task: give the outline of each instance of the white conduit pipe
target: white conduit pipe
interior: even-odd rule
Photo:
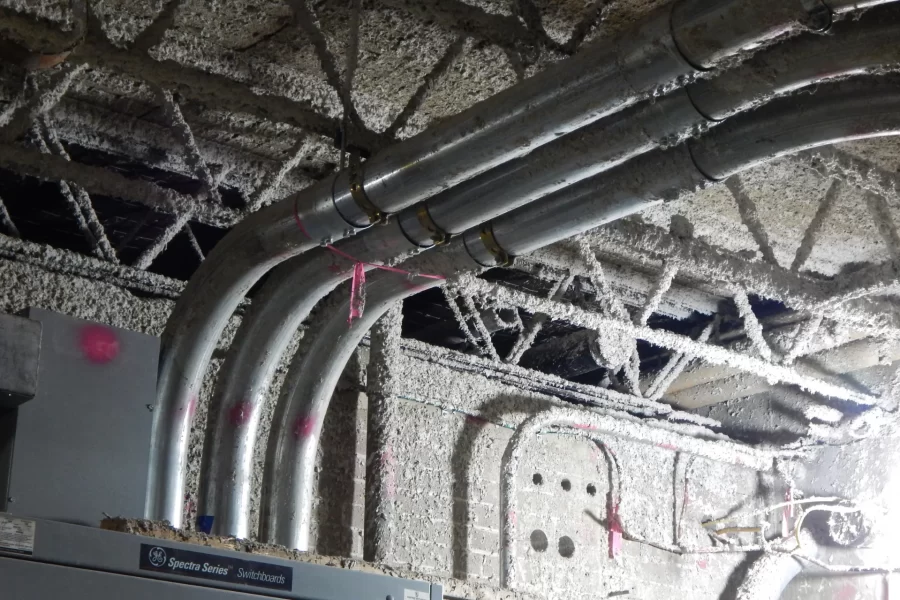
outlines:
[[[299,548],[308,541],[307,524],[311,501],[311,480],[303,481],[311,471],[315,453],[316,438],[305,441],[302,448],[296,448],[297,440],[293,437],[292,418],[315,416],[316,422],[304,421],[311,430],[319,431],[333,386],[320,385],[313,388],[297,384],[298,378],[308,381],[330,378],[336,381],[346,361],[322,362],[310,354],[294,361],[285,383],[291,394],[282,394],[270,442],[270,453],[266,468],[266,485],[263,500],[267,516],[266,540]],[[602,179],[607,186],[581,196],[581,202],[559,202],[560,194],[549,197],[546,202],[560,208],[574,220],[564,229],[562,222],[554,225],[560,239],[623,215],[629,202],[633,212],[670,187],[681,189],[690,180],[688,164],[673,160],[671,151],[654,153],[616,170]],[[785,148],[785,142],[772,136],[769,128],[780,129],[782,119],[795,122],[793,133],[804,147],[810,142],[802,133],[807,128],[818,133],[823,143],[838,139],[849,130],[861,136],[857,121],[844,122],[840,127],[817,127],[822,116],[802,102],[796,107],[793,102],[786,107],[776,107],[770,112],[748,117],[747,122],[762,121],[769,126],[760,128],[754,139],[769,141],[769,145],[757,143],[757,153],[774,155],[773,148]],[[530,224],[546,223],[541,210],[525,207],[499,220],[508,224],[498,229],[508,231],[506,247],[511,255],[534,249]],[[872,129],[880,133],[881,127],[869,121],[869,105],[860,100],[859,90],[852,87],[846,91],[839,89],[833,98],[820,98],[815,101],[845,115],[855,112],[846,105],[846,97],[858,99],[855,114]],[[573,307],[561,305],[556,317],[593,327],[604,324],[593,322],[594,315],[582,312],[573,313]],[[469,276],[471,286],[495,297],[512,292]],[[543,298],[504,296],[511,304],[528,307],[532,301],[547,302]],[[336,344],[355,344],[355,336],[342,336],[332,341]],[[386,301],[369,307],[379,316],[391,302]],[[349,356],[353,348],[332,349],[336,355]],[[640,182],[647,189],[641,194],[628,181]],[[630,189],[623,199],[608,190]],[[290,487],[278,487],[277,481],[290,477]],[[728,135],[742,138],[742,129],[739,125]],[[895,112],[900,112],[900,99],[894,98]],[[802,127],[798,114],[808,115]],[[754,162],[754,153],[747,153],[747,162]],[[729,355],[726,359],[740,361],[743,357]],[[307,515],[307,520],[296,520],[296,515]],[[279,469],[297,469],[288,475]],[[665,333],[643,328],[655,335]],[[797,375],[785,369],[782,374]],[[748,368],[761,366],[758,361]],[[900,123],[893,126],[900,132]],[[621,326],[634,327],[630,322]],[[693,346],[701,345],[689,339]],[[720,350],[713,347],[713,355]]]
[[[498,214],[534,197],[518,187],[520,181],[559,181],[565,174],[575,181],[589,173],[603,171],[634,155],[649,151],[661,142],[686,135],[704,117],[681,95],[678,104],[659,102],[592,125],[586,135],[579,132],[546,147],[560,148],[546,157],[538,151],[514,163],[526,166],[508,173],[502,168],[476,179],[482,192],[491,191],[491,198],[467,197],[456,192],[462,185],[439,196],[425,210],[434,225],[445,231],[458,231],[490,215]],[[306,274],[301,257],[279,268],[298,271],[293,277],[282,273],[266,284],[260,296],[266,300],[247,314],[242,328],[254,328],[256,337],[240,336],[241,343],[256,349],[249,355],[256,356],[265,348],[262,360],[249,360],[234,345],[226,360],[211,408],[213,433],[208,438],[207,451],[226,463],[234,454],[228,447],[248,447],[245,437],[255,428],[235,432],[228,422],[227,414],[234,402],[247,402],[256,408],[265,398],[266,378],[270,378],[290,338],[256,321],[268,320],[280,327],[295,327],[307,316],[291,308],[289,293],[303,294]],[[855,29],[843,28],[849,37],[847,44],[837,44],[832,40],[800,39],[771,56],[767,54],[747,66],[748,72],[767,71],[769,88],[760,83],[746,86],[743,92],[734,92],[734,83],[726,80],[723,85],[704,88],[697,93],[702,104],[719,117],[770,98],[776,93],[876,65],[889,66],[900,60],[900,51],[872,52],[862,39],[900,39],[900,26],[895,18],[886,22],[866,23]],[[234,475],[247,472],[252,464],[219,468],[208,462],[201,479],[209,480],[210,497],[201,499],[201,514],[212,518],[214,533],[248,537],[247,519],[235,516],[249,511],[249,493]],[[402,212],[398,221],[404,235],[394,245],[393,251],[358,255],[361,260],[390,259],[432,246],[435,230],[427,230],[419,208]],[[585,139],[594,139],[589,154],[590,170],[584,164]],[[552,159],[551,177],[534,175]],[[519,190],[514,196],[498,194],[503,187]],[[715,91],[721,88],[728,99],[720,101]],[[282,284],[289,288],[276,292],[267,289]],[[813,41],[829,42],[818,49]],[[294,314],[293,320],[283,320],[284,314]],[[829,61],[839,66],[822,68]],[[834,61],[823,60],[823,51]],[[584,180],[584,185],[593,186],[592,180]],[[895,48],[886,42],[882,48]],[[267,335],[272,339],[258,339]]]
[[[341,173],[293,197],[254,213],[220,242],[192,278],[173,311],[163,335],[148,484],[148,514],[154,518],[168,520],[176,527],[182,524],[184,481],[188,435],[202,379],[217,341],[229,317],[249,288],[273,266],[324,241],[348,237],[385,213],[393,213],[577,129],[678,84],[701,70],[762,42],[806,30],[824,30],[831,26],[833,14],[820,0],[726,0],[711,7],[709,0],[683,0],[659,10],[612,42],[600,40],[579,54],[368,160],[358,177]]]
[[[671,424],[665,428],[652,426],[641,420],[603,415],[574,408],[558,408],[550,409],[528,418],[517,429],[508,443],[501,462],[500,501],[500,560],[501,564],[500,585],[509,589],[517,577],[516,543],[518,536],[518,513],[517,474],[525,441],[551,427],[564,427],[577,429],[580,433],[600,441],[605,437],[613,437],[688,453],[712,460],[760,471],[772,469],[774,459],[797,455],[787,452],[757,450],[726,439],[706,440],[680,433]]]
[[[736,592],[735,600],[779,600],[789,584],[803,569],[801,562],[795,557],[784,554],[765,553],[753,562],[744,579]]]

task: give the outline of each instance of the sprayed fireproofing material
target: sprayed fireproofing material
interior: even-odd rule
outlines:
[[[514,542],[517,538],[517,476],[523,443],[549,427],[564,427],[573,428],[596,440],[608,436],[625,438],[647,444],[677,449],[678,451],[761,471],[771,469],[775,459],[791,456],[790,452],[754,450],[726,439],[700,439],[689,430],[681,433],[675,427],[659,428],[619,415],[607,415],[570,408],[552,408],[527,419],[520,425],[506,447],[501,468],[500,519],[501,541],[501,587],[513,587],[517,578],[517,564]]]
[[[224,379],[218,388],[223,391],[214,406],[217,413],[218,433],[210,439],[216,447],[246,445],[238,441],[216,441],[220,438],[227,440],[246,437],[246,432],[234,432],[227,429],[227,414],[235,403],[243,402],[255,407],[261,402],[261,391],[268,387],[258,383],[271,379],[272,372],[287,344],[286,338],[280,336],[278,341],[273,338],[284,324],[281,315],[294,314],[293,324],[302,321],[308,311],[292,311],[288,298],[294,289],[303,290],[299,285],[305,277],[295,274],[291,279],[285,272],[267,283],[263,298],[278,296],[281,300],[266,307],[254,310],[248,318],[257,332],[248,347],[268,349],[261,361],[235,360],[234,367],[225,369]],[[634,198],[640,194],[652,196],[651,204],[658,198],[672,198],[682,190],[698,186],[706,179],[693,168],[690,159],[685,155],[675,155],[675,160],[685,162],[665,172],[683,174],[683,179],[662,181],[663,188],[652,188],[636,191],[632,184],[616,189],[620,181],[613,179],[611,184],[603,177],[590,178],[567,188],[551,197],[552,201],[539,203],[544,214],[526,221],[531,224],[524,231],[534,248],[560,238],[568,225],[563,225],[561,230],[554,228],[554,220],[567,213],[559,207],[582,202],[589,196],[603,198],[599,209],[603,223],[631,213],[643,206],[635,203]],[[644,133],[647,115],[643,110],[614,117],[612,125],[606,126],[603,121],[592,129],[599,131],[613,131],[618,128],[627,133],[623,138],[622,148],[632,148],[625,158],[636,152],[645,152],[668,136],[681,137],[685,128],[680,119],[673,123],[667,121],[667,115],[660,115],[651,104],[650,115],[660,119],[660,123],[649,128],[667,132],[648,137]],[[521,194],[511,196],[507,201],[514,204],[500,208],[503,203],[494,198],[486,204],[477,197],[455,198],[455,204],[439,201],[435,206],[456,206],[454,210],[441,214],[442,229],[457,231],[478,221],[513,207],[522,201]],[[417,243],[420,247],[410,247],[402,237],[392,244],[383,244],[386,252],[357,255],[359,260],[393,259],[405,252],[415,251],[435,241],[421,236],[417,239],[404,229],[406,236]],[[230,501],[232,505],[206,503],[209,513],[223,513],[227,515],[246,513],[249,491]],[[246,535],[246,519],[235,521],[230,518],[219,518],[214,521],[216,532]],[[422,210],[432,218],[429,209],[417,208],[402,213],[398,221],[401,228],[410,223],[423,223]],[[577,153],[571,153],[571,148],[564,147],[569,153],[568,158],[557,163],[562,172],[571,173],[573,168],[582,178],[586,169],[577,170]],[[815,80],[809,77],[807,63],[810,52],[807,48],[801,59],[800,79],[807,83]],[[209,488],[230,487],[227,481],[234,481],[234,477],[222,480],[213,469]],[[618,145],[611,149],[601,144],[592,157],[620,154]],[[476,240],[474,257],[485,264],[494,257],[486,255]],[[498,179],[492,179],[494,172],[488,174],[488,182],[514,180],[503,166]],[[500,220],[492,235],[503,245],[503,225],[511,222]],[[796,87],[791,76],[786,74],[775,83],[789,89]],[[285,271],[303,269],[303,259],[297,259],[281,268]],[[607,168],[617,162],[613,160],[595,164],[591,167],[594,171]],[[256,323],[256,319],[277,320],[278,328]],[[869,65],[873,59],[866,53],[857,53],[863,65]],[[267,290],[288,280],[297,282],[285,285],[286,289],[281,291]],[[221,503],[229,503],[228,496],[214,491]],[[751,105],[746,98],[738,97],[737,106]],[[582,223],[587,227],[597,226],[599,222],[586,220]],[[514,222],[513,228],[518,232],[523,226],[523,222]],[[529,251],[516,249],[511,252],[517,254]],[[887,64],[892,64],[893,57],[885,58]],[[231,526],[236,522],[243,526],[237,529]],[[698,118],[697,112],[692,110],[694,121]],[[481,236],[481,230],[470,234]],[[474,246],[467,243],[471,253]],[[466,239],[471,240],[473,235],[466,235]],[[652,155],[653,160],[658,160],[657,155]],[[297,306],[307,306],[304,301]],[[791,73],[788,66],[784,73]],[[614,198],[611,206],[608,198]],[[236,472],[245,470],[235,467]],[[832,72],[825,77],[833,77]],[[443,218],[453,218],[449,222]]]
[[[470,275],[459,275],[462,286],[468,293],[494,298],[502,304],[522,307],[533,313],[542,313],[595,330],[620,329],[629,339],[640,338],[690,356],[696,356],[714,364],[726,364],[740,369],[763,373],[770,379],[796,384],[811,391],[868,405],[876,402],[876,398],[805,376],[787,367],[733,352],[684,337],[583,310],[562,302],[539,298],[494,285]],[[701,184],[703,178],[691,173],[691,163],[674,150],[639,159],[609,174],[604,180],[611,183],[604,193],[585,195],[582,203],[573,203],[563,214],[569,215],[569,223],[560,218],[558,227],[539,239],[545,244],[568,236],[569,227],[590,228],[608,219],[617,218],[629,201],[631,210],[645,205],[634,198],[673,195]],[[309,385],[298,385],[298,381],[322,381],[321,368],[326,368],[330,373],[323,381],[335,381],[346,360],[323,363],[308,355],[288,376],[286,387],[291,393],[281,395],[277,428],[278,457],[283,460],[288,449],[299,444],[292,436],[292,420],[285,415],[301,418],[315,417],[309,422],[310,431],[319,428],[333,387],[317,386],[310,392]],[[303,543],[308,539],[304,529],[309,524],[301,517],[309,512],[312,460],[316,453],[307,445],[318,440],[303,439],[302,447],[287,455],[300,462],[292,466],[291,487],[266,488],[268,519],[278,525],[268,529],[269,538],[285,544]],[[533,239],[550,218],[550,211],[525,208],[510,214],[508,225],[502,229],[509,237],[502,238],[514,252],[533,249]],[[860,91],[857,84],[847,89],[838,85],[828,100],[819,97],[817,101],[846,115],[848,96],[853,97]],[[762,113],[760,121],[778,124],[784,119],[807,112],[802,101],[775,108],[771,114]],[[389,294],[375,296],[378,301],[369,310],[379,315],[396,299],[407,295],[396,284]],[[842,125],[859,134],[856,125],[866,114],[869,105],[862,103],[856,109],[857,119]],[[283,463],[270,456],[267,467],[267,481],[276,482],[283,478],[271,471]],[[355,344],[355,335],[347,335],[330,341],[341,344]],[[826,142],[840,131],[822,127],[820,132]],[[345,346],[334,353],[337,358],[349,356],[350,348]],[[769,139],[768,130],[761,128],[755,133],[760,139]],[[557,194],[545,200],[558,207]],[[810,119],[803,127],[814,129],[816,124]],[[880,85],[874,85],[875,96],[883,91]],[[631,190],[631,198],[627,192],[617,195],[617,189]],[[630,188],[621,182],[639,182]],[[772,139],[773,146],[778,147],[779,141]],[[752,153],[747,161],[757,160]],[[885,131],[880,124],[875,131]]]
[[[152,515],[180,524],[187,436],[200,380],[227,317],[250,286],[275,264],[310,248],[314,243],[354,234],[355,229],[433,193],[522,154],[557,137],[661,91],[696,70],[691,65],[710,65],[757,42],[808,29],[826,29],[832,21],[818,18],[824,5],[816,3],[812,14],[803,2],[773,2],[771,7],[757,5],[749,12],[743,1],[723,2],[716,11],[697,10],[695,0],[684,0],[673,8],[669,7],[651,17],[615,44],[597,43],[588,51],[497,95],[433,129],[376,156],[366,163],[365,172],[350,176],[345,172],[304,192],[302,197],[289,199],[254,214],[222,241],[193,277],[177,305],[163,339],[159,392],[151,465],[150,500]],[[306,235],[296,231],[299,222]]]

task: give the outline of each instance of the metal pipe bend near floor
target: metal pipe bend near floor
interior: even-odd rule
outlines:
[[[270,280],[258,293],[232,343],[232,350],[226,355],[210,404],[200,481],[199,515],[211,523],[212,531],[218,534],[228,532],[240,538],[250,538],[249,509],[255,443],[270,383],[279,362],[267,360],[267,355],[275,349],[288,346],[302,321],[318,300],[345,278],[344,273],[353,269],[353,263],[324,249],[317,249],[307,254],[302,268],[289,271],[275,269]],[[303,284],[309,291],[305,303],[292,302],[287,307],[281,298],[288,286]],[[236,372],[246,373],[248,377],[234,378]],[[272,309],[264,312],[259,310],[263,305]]]
[[[148,516],[168,520],[175,526],[181,525],[188,438],[203,379],[220,336],[238,303],[260,277],[279,262],[283,253],[298,246],[307,251],[317,244],[311,239],[299,239],[293,203],[279,203],[260,211],[242,221],[215,247],[189,282],[175,306],[162,336],[156,404],[154,415],[148,487]],[[331,211],[331,178],[301,192],[310,209],[305,213],[307,232],[326,231],[335,225]]]
[[[748,570],[735,595],[735,600],[780,600],[785,590],[792,580],[803,571],[803,566],[798,558],[783,554],[771,554],[767,553],[756,559]]]
[[[500,561],[501,565],[500,580],[501,587],[510,588],[518,576],[516,549],[518,517],[517,477],[524,444],[540,433],[552,427],[574,428],[581,435],[597,439],[613,437],[639,443],[669,448],[708,459],[759,471],[770,470],[775,459],[791,456],[790,452],[759,450],[725,439],[706,440],[694,437],[689,433],[680,433],[669,425],[665,428],[652,426],[640,420],[621,415],[611,416],[576,408],[556,407],[529,417],[519,426],[508,443],[501,461],[499,510],[500,514]]]
[[[395,225],[374,228],[362,235],[340,242],[332,249],[320,248],[289,261],[274,269],[269,279],[260,289],[240,326],[220,372],[210,404],[201,475],[200,514],[211,520],[213,533],[248,538],[251,534],[249,521],[251,485],[258,426],[275,372],[295,333],[319,300],[352,274],[357,260],[372,260],[382,256],[402,255],[418,249],[404,238]]]
[[[613,41],[600,41],[578,56],[561,63],[380,154],[368,161],[358,181],[351,181],[346,173],[260,211],[224,239],[199,269],[180,298],[164,332],[148,486],[149,516],[181,525],[187,437],[202,378],[219,335],[246,291],[275,265],[322,242],[352,235],[381,212],[394,212],[451,185],[518,156],[561,135],[620,110],[652,94],[674,87],[701,68],[779,34],[824,26],[807,14],[803,0],[788,0],[791,10],[782,9],[786,0],[730,0],[718,4],[714,11],[696,9],[716,4],[705,0],[683,0],[672,7],[665,7]],[[680,10],[684,18],[670,19],[669,10]]]
[[[553,143],[510,165],[525,163],[526,168],[508,170],[506,165],[435,197],[431,216],[457,230],[470,227],[499,212],[505,212],[522,201],[543,195],[544,190],[536,181],[563,183],[581,178],[586,173],[601,172],[620,161],[650,150],[663,139],[682,136],[701,118],[684,93],[679,93],[622,113],[561,139],[571,147],[567,152],[543,152],[560,144]],[[267,291],[286,277],[276,277],[264,287],[256,302],[264,304],[281,299],[271,310],[251,309],[230,351],[211,407],[213,436],[207,439],[207,452],[225,464],[230,459],[251,461],[253,452],[231,453],[221,448],[253,446],[245,439],[254,428],[235,430],[226,425],[231,405],[244,402],[255,410],[286,345],[280,314],[294,314],[285,291],[279,293]],[[588,195],[598,199],[605,221],[629,214],[640,208],[635,201],[639,193],[654,196],[647,205],[704,183],[705,179],[694,170],[688,160],[670,171],[687,175],[680,182],[668,182],[671,192],[645,186],[637,191],[633,185],[612,185],[605,178],[584,180],[558,193],[551,204],[543,202],[547,218],[530,218],[529,239],[536,248],[558,237],[552,223],[565,218],[569,205],[581,204]],[[233,485],[234,475],[247,473],[251,465],[218,466],[207,462],[203,467],[204,492],[201,515],[212,516],[214,533],[247,536],[247,518],[239,516],[249,508],[245,484]],[[808,45],[802,53],[788,53],[790,60],[769,60],[777,65],[772,91],[762,96],[770,98],[782,88],[796,89],[796,80],[807,83],[819,80],[809,77],[810,62],[821,65],[821,59],[813,61],[814,50]],[[882,56],[860,51],[860,44],[852,44],[850,51],[826,38],[825,53],[844,57],[842,72],[858,70],[856,65],[868,66],[877,61],[890,62]],[[418,210],[405,210],[397,221],[407,238],[424,248],[431,243],[429,231],[418,236],[410,235],[409,222],[421,226]],[[395,250],[382,241],[384,253],[368,252],[359,255],[365,260],[389,259],[411,248],[401,236]],[[309,306],[299,279],[294,277],[289,289],[296,290],[298,305]],[[720,106],[750,106],[746,96],[731,94]],[[899,38],[897,25],[880,24],[877,30],[885,37]],[[487,200],[465,194],[481,186],[481,193],[495,189]],[[282,269],[303,269],[303,259],[292,260]],[[256,320],[268,311],[272,326],[261,326]],[[380,227],[360,237],[377,233],[382,240],[387,239]],[[708,100],[717,98],[709,88],[702,96]],[[522,181],[539,186],[537,191],[522,186]],[[792,76],[794,60],[800,65],[797,76]],[[601,133],[604,142],[587,143]],[[752,97],[760,100],[760,91],[754,87]],[[503,240],[502,222],[495,234]],[[861,30],[872,30],[868,23],[857,26]],[[832,70],[822,77],[832,77],[839,70]],[[666,154],[665,161],[681,155]],[[234,348],[244,344],[253,351]],[[574,152],[587,146],[590,152]],[[228,499],[238,493],[231,506]],[[504,189],[516,193],[498,193]],[[247,356],[263,358],[251,360]]]
[[[367,284],[365,312],[348,325],[347,318],[351,302],[349,290],[343,288],[337,303],[331,305],[318,326],[314,326],[308,333],[315,336],[309,346],[295,355],[284,381],[272,425],[267,451],[262,498],[262,539],[302,551],[308,551],[315,477],[314,468],[322,427],[333,394],[345,366],[370,328],[396,302],[427,289],[444,284],[443,280],[412,278],[389,272],[377,272]],[[465,252],[460,239],[443,249],[447,267],[441,271],[449,276],[457,269],[478,269]],[[412,271],[418,270],[414,260],[403,266]]]

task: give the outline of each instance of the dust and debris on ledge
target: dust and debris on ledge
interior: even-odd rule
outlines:
[[[327,556],[293,550],[282,546],[226,536],[213,536],[201,532],[176,529],[167,522],[116,517],[102,519],[100,527],[105,530],[200,546],[265,556],[330,567],[401,578],[423,580],[442,585],[445,596],[469,598],[475,600],[530,600],[540,598],[536,595],[496,588],[475,582],[420,574],[411,570],[372,563],[355,559]]]

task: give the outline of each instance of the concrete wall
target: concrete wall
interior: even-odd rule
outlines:
[[[407,566],[421,572],[499,582],[499,488],[501,458],[515,427],[528,416],[549,406],[553,399],[513,388],[480,376],[462,374],[428,362],[401,355],[387,429],[390,463],[383,472],[392,522],[382,543],[385,562]],[[649,545],[626,541],[621,556],[610,559],[605,525],[609,470],[598,446],[580,437],[547,432],[526,445],[520,474],[517,551],[523,568],[516,588],[552,598],[595,598],[621,594],[631,598],[670,598],[689,589],[691,598],[721,598],[733,584],[732,577],[747,559],[742,554],[725,554],[679,556]],[[683,545],[697,548],[711,545],[700,522],[736,510],[773,502],[784,493],[773,480],[751,471],[700,459],[692,460],[671,450],[611,438],[604,441],[617,458],[622,470],[621,516],[626,533],[663,545],[672,545],[678,539]],[[570,557],[559,552],[564,535],[575,548]],[[547,538],[547,548],[531,545],[541,537],[538,530]]]
[[[499,570],[499,462],[515,426],[554,399],[517,389],[480,375],[460,373],[431,362],[400,355],[396,358],[388,433],[391,468],[381,470],[386,489],[392,490],[392,519],[382,542],[386,564],[407,566],[426,575],[453,576],[497,585]],[[628,598],[731,599],[752,557],[731,553],[678,556],[647,544],[626,541],[621,556],[609,559],[605,521],[610,472],[597,446],[580,437],[547,433],[526,444],[519,480],[520,500],[518,554],[523,562],[516,588],[552,598],[597,598],[619,593]],[[622,470],[621,516],[626,533],[656,544],[699,548],[711,545],[701,521],[779,501],[784,495],[783,483],[773,476],[688,457],[665,448],[650,447],[612,438],[603,440],[617,458]],[[327,418],[319,460],[313,543],[318,553],[360,558],[363,545],[368,404],[358,363],[367,361],[365,349],[335,398]],[[29,306],[38,306],[130,329],[159,334],[173,302],[138,297],[118,287],[0,259],[0,311],[15,312]],[[879,577],[836,579],[810,576],[793,583],[785,598],[886,598]],[[861,460],[873,452],[888,458],[894,439],[867,447],[857,444],[854,456],[828,462],[831,482],[848,479],[835,471],[853,468],[853,480],[874,491],[891,491],[893,486],[873,486]],[[566,535],[575,547],[571,557],[560,555],[559,540]],[[546,550],[533,547],[530,536],[539,529],[547,538]],[[192,446],[192,474],[196,475],[201,447]],[[186,507],[196,502],[196,486],[191,485]],[[201,440],[202,411],[194,435]],[[207,379],[206,394],[210,389],[213,373]]]

